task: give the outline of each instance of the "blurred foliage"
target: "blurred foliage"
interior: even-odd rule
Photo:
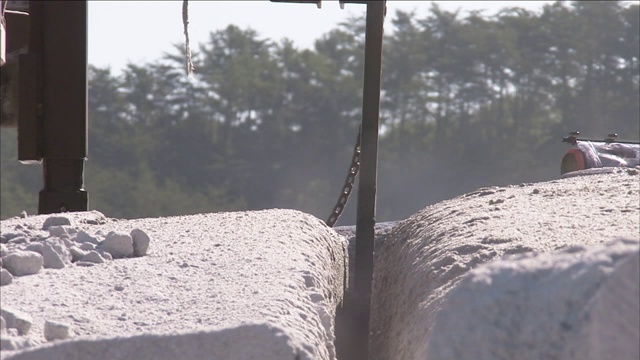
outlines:
[[[181,45],[152,64],[129,64],[120,75],[107,69],[90,67],[89,114],[89,158],[86,164],[85,183],[90,195],[90,207],[112,217],[129,218],[268,208],[295,208],[326,219],[340,191],[361,117],[361,86],[363,78],[364,18],[354,18],[319,38],[313,50],[295,48],[287,38],[277,42],[262,38],[254,31],[233,26],[211,33],[209,41],[194,51],[195,79],[186,78]],[[443,11],[434,3],[424,19],[400,10],[388,18],[385,42],[378,187],[378,221],[401,219],[430,204],[483,186],[515,184],[559,178],[560,159],[566,148],[559,140],[573,129],[597,138],[616,131],[621,138],[638,139],[640,131],[639,51],[639,6],[610,1],[555,2],[536,13],[512,7],[490,17],[474,12],[463,18],[460,13]],[[40,167],[19,164],[16,160],[15,129],[2,129],[1,218],[37,210],[37,193],[42,185]],[[355,224],[355,194],[339,224]]]

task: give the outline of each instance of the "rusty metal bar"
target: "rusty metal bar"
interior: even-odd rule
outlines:
[[[88,196],[83,187],[84,161],[87,155],[87,1],[31,1],[30,6],[30,19],[31,25],[29,53],[22,63],[24,67],[20,69],[20,74],[31,74],[24,93],[32,93],[25,105],[36,105],[29,110],[36,112],[31,117],[36,123],[26,124],[32,127],[26,134],[20,134],[20,125],[25,119],[21,110],[19,125],[19,151],[21,141],[29,144],[28,151],[19,154],[20,161],[35,161],[42,160],[44,186],[40,192],[38,214],[44,214],[65,211],[86,211],[88,207]]]
[[[352,341],[352,346],[358,359],[366,360],[369,358],[370,312],[374,259],[374,247],[376,204],[376,192],[380,101],[382,56],[383,26],[386,9],[386,1],[367,1],[363,96],[361,147],[361,162],[358,192],[356,234],[356,250],[355,259],[353,324],[355,332]]]
[[[16,118],[18,131],[18,160],[27,164],[40,164],[43,158],[42,139],[42,123],[41,119],[42,89],[41,83],[42,73],[42,57],[43,39],[42,18],[41,1],[32,1],[28,9],[28,26],[27,53],[18,55],[18,66],[13,72],[13,76],[17,76],[18,88],[18,109]],[[13,33],[8,33],[9,37],[13,37]]]

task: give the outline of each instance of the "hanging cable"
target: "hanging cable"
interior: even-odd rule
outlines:
[[[185,39],[185,47],[186,65],[187,77],[193,77],[194,69],[190,47],[190,43],[188,29],[189,20],[188,17],[188,0],[183,0],[182,15],[184,31]]]

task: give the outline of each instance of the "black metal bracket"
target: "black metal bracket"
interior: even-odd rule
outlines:
[[[346,1],[339,1],[342,9],[345,3],[366,4],[366,21],[362,121],[360,139],[361,146],[359,183],[358,190],[355,257],[355,268],[353,292],[345,301],[345,306],[350,310],[350,328],[348,332],[349,354],[344,358],[365,360],[369,359],[370,316],[374,261],[374,244],[376,216],[376,193],[380,102],[382,62],[383,26],[386,13],[386,0],[380,1]],[[316,3],[319,9],[322,1],[278,0],[270,0],[275,2]]]
[[[320,0],[270,0],[271,2],[290,3],[312,4],[316,4],[317,8],[320,9],[322,1]]]
[[[617,140],[618,134],[616,133],[612,133],[608,134],[606,138],[602,139],[594,139],[578,138],[581,132],[577,131],[572,131],[569,136],[563,138],[561,141],[575,146],[579,140],[580,141],[600,142],[609,143],[634,144],[639,144],[640,142],[634,141],[625,141]]]
[[[87,5],[86,1],[29,1],[29,37],[27,53],[19,56],[18,160],[24,163],[43,163],[43,187],[39,195],[38,214],[44,214],[71,211],[88,211],[88,195],[83,186],[84,162],[87,156]]]

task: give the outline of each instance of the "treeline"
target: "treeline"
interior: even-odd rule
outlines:
[[[111,216],[127,218],[266,208],[295,208],[325,219],[337,198],[345,177],[361,117],[365,18],[354,18],[319,38],[312,49],[297,49],[286,38],[278,42],[262,38],[256,31],[231,26],[215,32],[194,54],[195,78],[186,78],[181,45],[151,64],[129,64],[121,74],[113,74],[109,69],[90,67],[89,114],[89,158],[86,164],[85,183],[90,195],[90,207]],[[546,5],[541,13],[512,8],[490,17],[477,12],[466,15],[444,11],[434,4],[424,18],[408,12],[391,13],[386,22],[378,186],[378,221],[402,219],[427,205],[484,186],[514,184],[559,178],[560,159],[567,147],[559,141],[571,130],[580,130],[584,135],[600,137],[615,131],[623,138],[638,139],[640,131],[639,6],[610,1],[584,1]],[[35,213],[42,168],[17,164],[14,129],[2,129],[2,219],[24,210]],[[355,192],[340,224],[355,224]]]

